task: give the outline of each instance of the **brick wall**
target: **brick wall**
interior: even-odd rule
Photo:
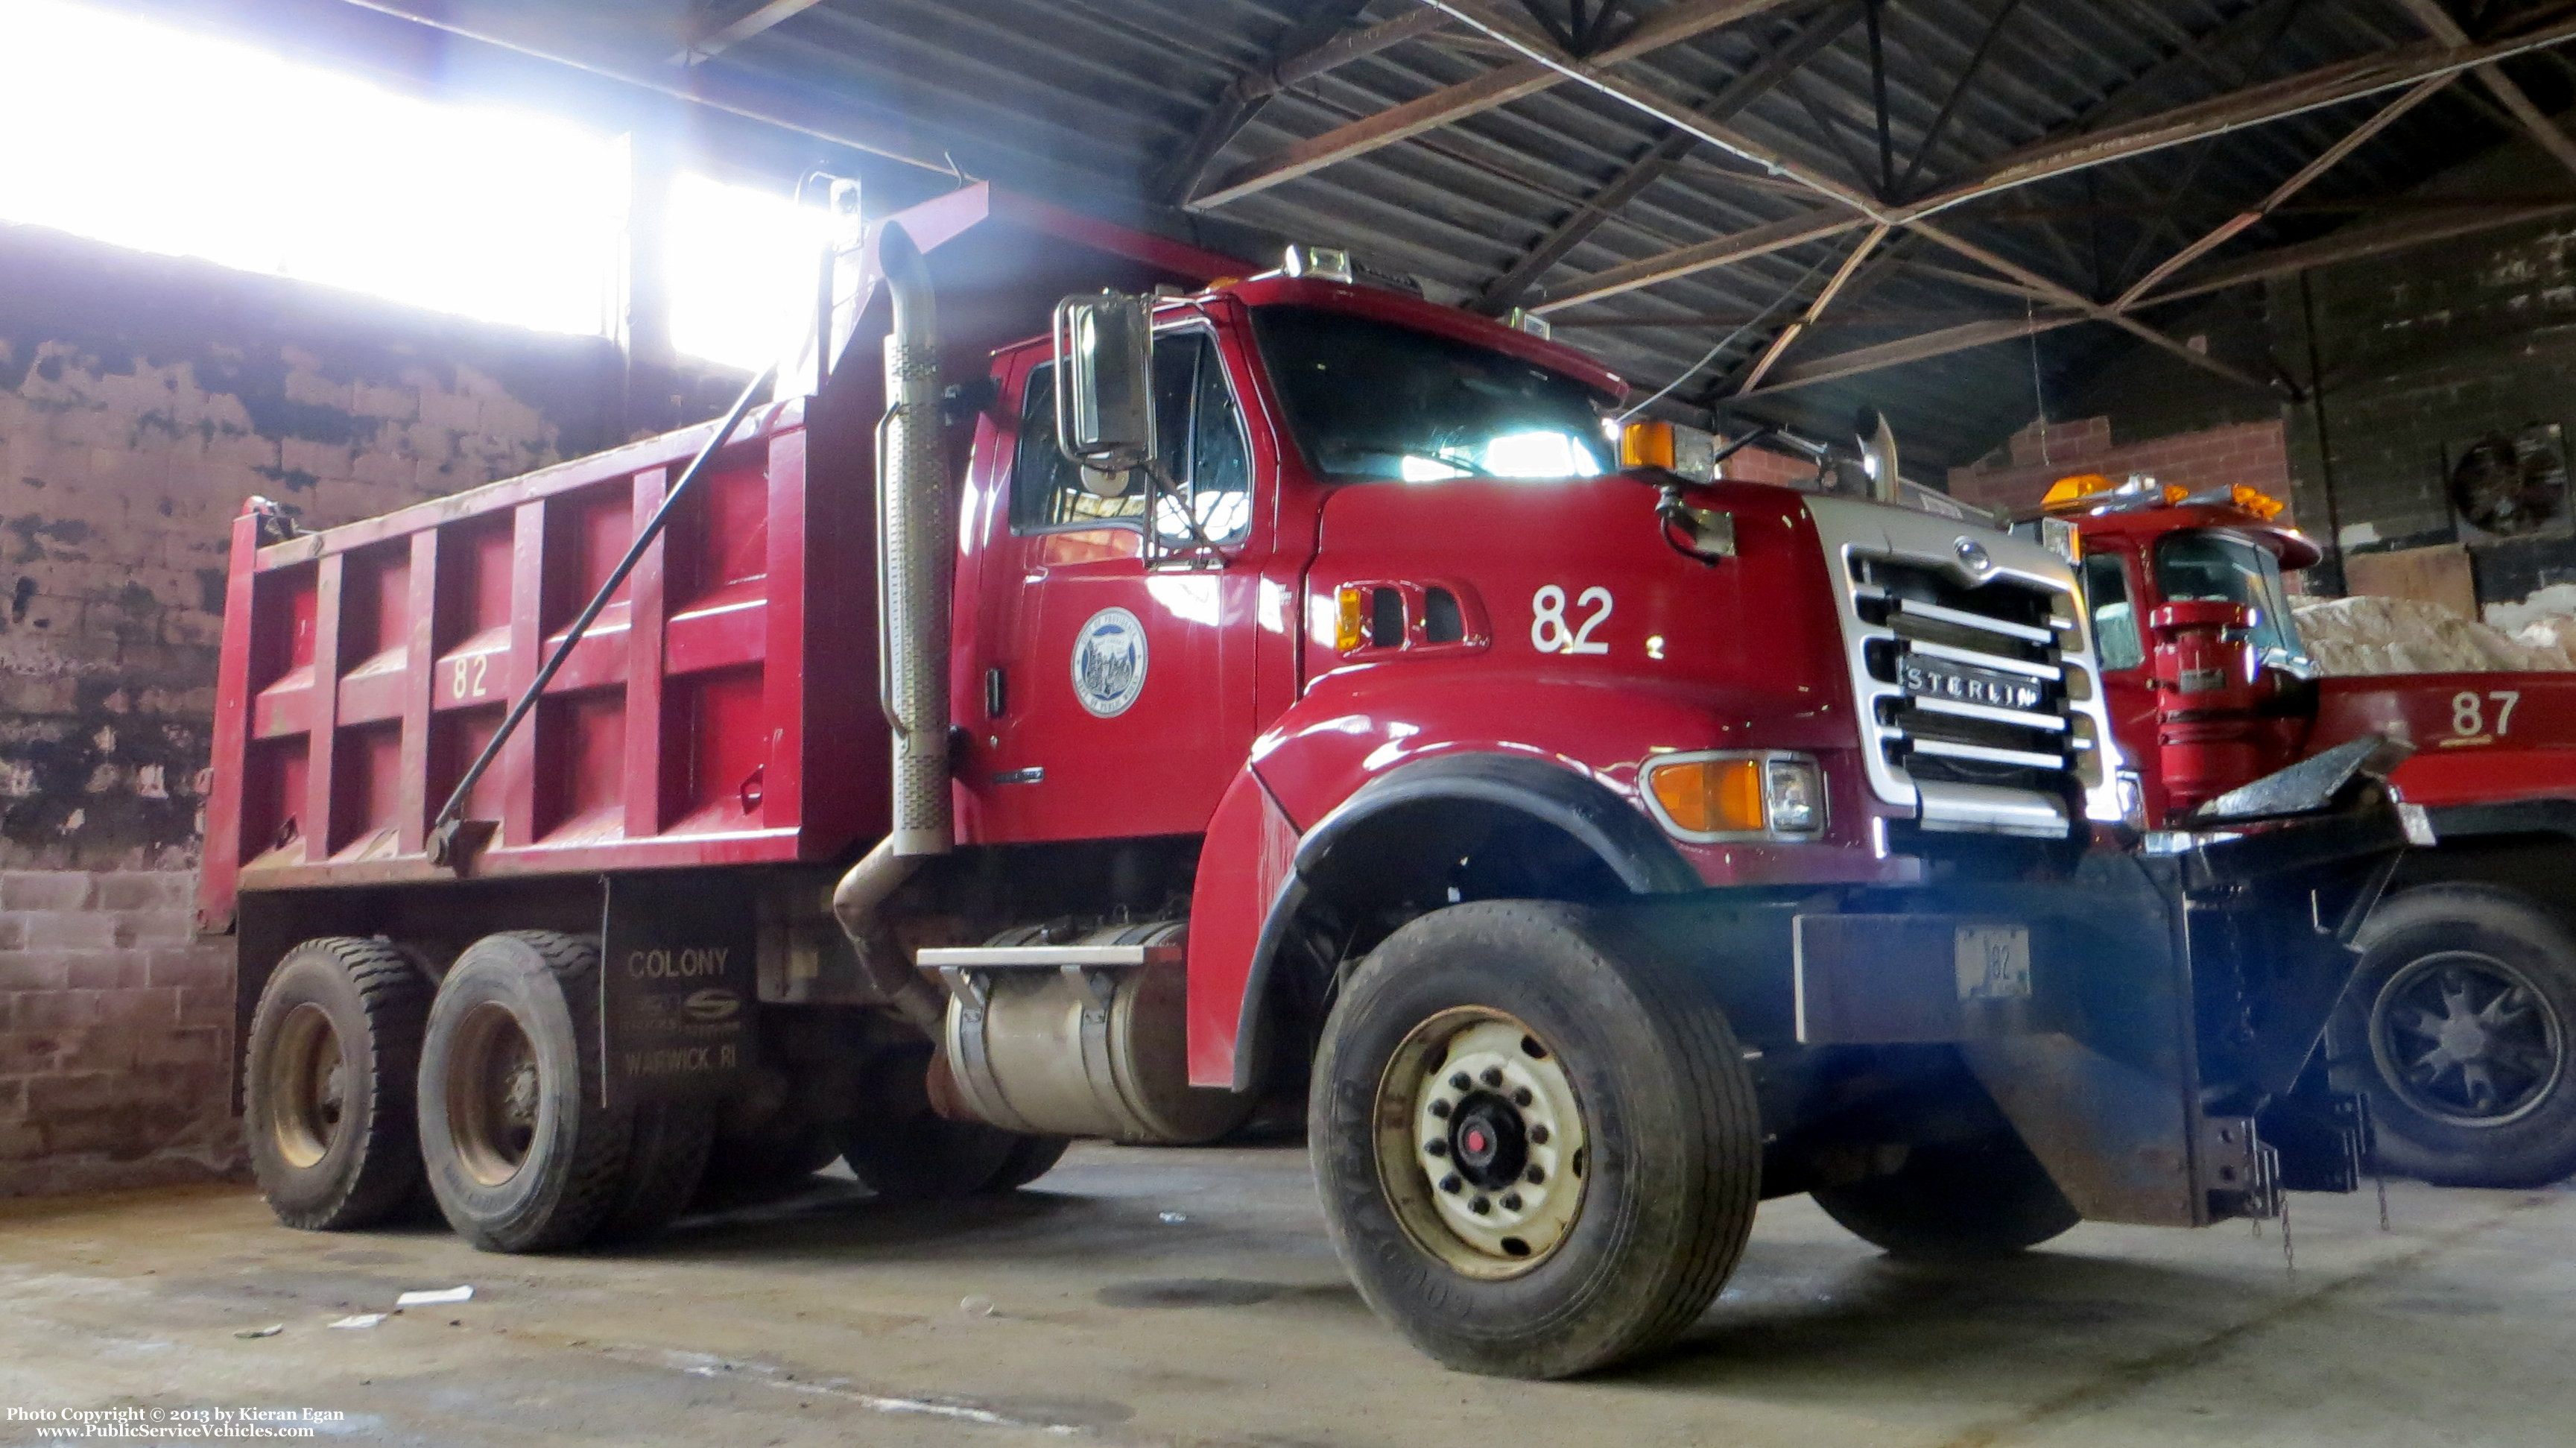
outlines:
[[[2115,443],[2109,417],[2094,417],[2075,421],[2032,425],[2019,432],[1995,455],[1949,472],[1950,491],[1966,503],[2018,513],[2035,507],[2053,481],[2072,474],[2099,473],[2119,482],[2135,472],[2196,491],[2215,486],[2246,485],[2287,501],[2292,490],[2284,424],[2278,419],[2213,427],[2169,436]]]
[[[300,508],[308,525],[341,523],[523,471],[610,442],[622,383],[607,343],[463,323],[323,289],[117,250],[30,228],[0,227],[0,1196],[164,1181],[232,1169],[241,1155],[227,1114],[231,993],[228,942],[192,939],[189,900],[197,855],[229,520],[254,492]]]
[[[2566,534],[2490,544],[2457,537],[2447,493],[2447,464],[2480,438],[2554,423],[2576,432],[2576,226],[2562,221],[2503,230],[2309,274],[2304,290],[2294,282],[2276,285],[2274,305],[2286,349],[2314,347],[2321,380],[2314,406],[2298,409],[2293,430],[2308,517],[2356,552],[2469,541],[2482,599],[2517,599],[2543,584],[2576,581],[2576,538]],[[2564,171],[2517,153],[2479,167],[2477,178],[2502,190],[2541,192],[2565,185]]]

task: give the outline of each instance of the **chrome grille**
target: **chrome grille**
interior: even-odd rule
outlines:
[[[1851,590],[1861,622],[1887,632],[1865,649],[1871,675],[1897,692],[1878,701],[1879,747],[1888,762],[1915,777],[2064,794],[2071,731],[2065,712],[2064,666],[2057,660],[2058,638],[2046,590],[2001,579],[1974,589],[1960,589],[1937,571],[1902,560],[1861,555],[1850,558]]]
[[[1871,786],[1883,800],[1910,807],[1924,829],[2065,839],[2079,830],[2082,818],[2117,818],[2103,753],[2109,733],[2071,570],[2046,551],[1943,519],[1844,499],[1814,498],[1809,503],[1836,584]]]

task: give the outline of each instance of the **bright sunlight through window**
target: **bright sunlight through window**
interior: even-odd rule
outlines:
[[[628,182],[616,137],[537,112],[426,101],[256,49],[53,0],[0,2],[0,133],[0,220],[43,225],[125,246],[375,294],[402,303],[498,323],[597,336],[609,330]],[[812,276],[814,232],[785,197],[685,176],[674,182],[668,249],[674,344],[684,353],[756,368],[779,352]]]
[[[670,267],[671,342],[678,351],[754,371],[783,355],[800,325],[808,325],[815,304],[822,230],[818,212],[799,207],[788,195],[719,183],[703,176],[684,175],[674,179],[665,245]]]

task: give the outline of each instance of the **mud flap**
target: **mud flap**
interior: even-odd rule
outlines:
[[[722,873],[607,876],[603,882],[601,991],[602,1089],[610,1108],[677,1099],[702,1099],[723,1093],[753,1061],[757,931],[753,901],[744,885]]]

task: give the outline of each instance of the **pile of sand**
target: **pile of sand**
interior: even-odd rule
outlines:
[[[2490,605],[2487,623],[2474,622],[2436,605],[2398,598],[2359,596],[2342,599],[2293,601],[2296,621],[2308,652],[2325,674],[2342,676],[2463,671],[2576,671],[2576,588],[2568,588],[2567,610],[2523,605]]]

